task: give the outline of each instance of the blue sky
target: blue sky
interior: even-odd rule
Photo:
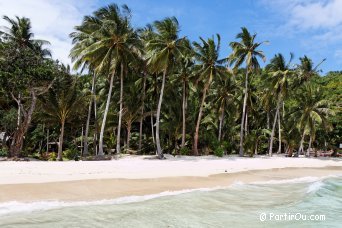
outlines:
[[[51,41],[51,48],[55,57],[66,63],[71,63],[67,56],[71,46],[68,36],[74,26],[80,23],[84,15],[90,14],[99,7],[115,2],[119,5],[126,4],[133,10],[133,26],[141,27],[156,20],[160,20],[167,16],[176,16],[180,23],[182,36],[186,36],[193,40],[198,40],[199,36],[206,38],[218,33],[221,35],[221,57],[227,56],[231,50],[228,45],[230,41],[234,40],[236,34],[240,31],[240,27],[245,26],[252,32],[257,34],[258,41],[269,40],[269,44],[262,47],[268,59],[272,58],[278,51],[286,56],[292,51],[297,59],[305,54],[312,58],[316,64],[324,58],[328,59],[320,68],[325,72],[333,70],[342,70],[342,0],[243,0],[239,1],[229,0],[213,0],[209,1],[201,0],[194,1],[178,0],[169,1],[139,0],[119,0],[115,1],[101,0],[85,0],[81,1],[73,0],[66,0],[62,1],[56,0],[0,0],[0,15],[12,16],[17,15],[31,18],[34,32],[38,38],[44,38]],[[5,25],[2,20],[0,25]]]

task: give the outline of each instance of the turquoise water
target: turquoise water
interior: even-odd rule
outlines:
[[[342,227],[342,177],[319,179],[310,177],[284,181],[272,181],[264,183],[246,184],[235,184],[224,189],[188,191],[141,197],[128,197],[110,201],[68,203],[56,202],[40,202],[29,204],[22,204],[15,202],[0,205],[0,227],[19,227],[105,227],[215,227],[268,227],[272,226],[283,227]],[[266,213],[266,221],[260,221],[260,213]],[[319,217],[308,217],[315,214]],[[283,220],[286,213],[288,219]],[[319,221],[307,219],[318,219]]]

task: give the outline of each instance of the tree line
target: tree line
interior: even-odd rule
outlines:
[[[201,155],[213,153],[218,156],[237,153],[241,156],[259,154],[285,153],[289,156],[304,154],[308,156],[313,149],[337,149],[341,135],[341,72],[330,72],[324,77],[319,75],[319,67],[325,60],[315,63],[307,56],[300,57],[295,63],[293,54],[284,55],[280,53],[272,56],[263,68],[259,62],[267,62],[266,57],[262,50],[267,41],[257,41],[257,34],[252,34],[244,26],[230,44],[223,44],[223,48],[231,50],[229,56],[220,59],[221,39],[219,33],[207,39],[200,37],[198,41],[191,41],[186,37],[181,37],[179,23],[175,17],[169,17],[135,29],[131,24],[132,12],[125,4],[121,7],[111,4],[85,16],[81,24],[76,26],[70,35],[73,45],[70,54],[73,64],[73,69],[53,59],[48,48],[49,41],[34,39],[29,18],[3,16],[9,26],[0,30],[0,130],[5,132],[1,151],[12,157],[32,155],[43,156],[49,148],[49,142],[57,142],[56,159],[61,160],[69,153],[74,155],[80,152],[85,157],[94,155],[98,157],[114,154],[126,153],[147,154],[155,153],[162,159],[164,153],[188,155]]]

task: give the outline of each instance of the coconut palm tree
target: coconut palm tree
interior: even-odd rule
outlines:
[[[241,119],[240,136],[239,153],[240,157],[244,155],[243,146],[243,134],[244,130],[246,113],[246,109],[248,94],[248,80],[249,75],[259,70],[260,66],[258,60],[260,57],[265,63],[266,58],[262,50],[258,50],[259,46],[267,42],[266,41],[260,42],[255,42],[256,34],[251,35],[247,28],[241,27],[242,31],[237,34],[236,38],[241,40],[238,42],[231,42],[230,46],[233,52],[228,56],[229,64],[230,66],[234,66],[233,69],[237,70],[244,62],[246,66],[245,83],[244,93],[243,108]]]
[[[223,78],[219,78],[217,81],[217,98],[215,99],[215,103],[217,103],[219,107],[219,124],[218,137],[218,141],[221,141],[222,137],[222,132],[224,124],[224,120],[227,106],[230,106],[229,112],[234,113],[234,109],[232,104],[237,100],[235,96],[238,88],[236,84],[236,81],[229,75],[227,76],[223,76]]]
[[[171,72],[172,66],[176,61],[177,58],[182,55],[182,51],[187,48],[184,44],[185,38],[179,38],[179,24],[175,17],[167,18],[161,21],[155,21],[153,25],[155,29],[155,32],[152,39],[147,42],[146,47],[148,52],[147,54],[149,58],[147,63],[152,72],[157,73],[162,73],[162,82],[157,109],[156,124],[156,138],[157,154],[160,159],[164,158],[163,157],[163,153],[161,148],[160,139],[160,117],[166,79],[167,74]]]
[[[287,96],[291,81],[293,79],[294,71],[293,69],[290,69],[290,64],[293,58],[293,53],[290,54],[290,59],[287,64],[283,55],[279,53],[274,56],[266,67],[266,71],[267,70],[271,76],[271,88],[270,88],[272,96],[273,96],[277,99],[276,106],[276,111],[273,122],[271,136],[270,135],[269,155],[272,156],[273,141],[274,137],[276,124],[278,119],[278,126],[279,135],[278,139],[279,141],[279,145],[278,152],[281,153],[281,128],[280,119],[281,121],[280,112],[280,107],[286,97]]]
[[[316,88],[311,85],[305,85],[302,91],[297,94],[299,103],[297,109],[292,113],[293,117],[297,120],[297,126],[302,135],[300,141],[300,145],[297,156],[303,153],[304,149],[303,144],[304,144],[305,136],[308,134],[310,138],[309,142],[308,151],[308,155],[311,149],[311,142],[315,139],[315,135],[317,127],[321,125],[325,128],[329,128],[329,124],[328,117],[335,114],[330,108],[330,105],[328,101],[322,98],[322,94],[319,88]]]
[[[60,82],[56,82],[56,87],[49,90],[46,96],[42,96],[40,99],[42,103],[43,113],[41,114],[46,121],[57,122],[60,126],[60,131],[58,147],[58,153],[57,160],[61,161],[62,157],[64,137],[64,131],[66,122],[71,120],[71,118],[80,115],[84,109],[86,95],[79,93],[79,89],[77,87],[77,80],[70,77],[72,76],[63,76]]]
[[[104,114],[102,122],[99,143],[99,155],[103,155],[103,139],[106,121],[110,104],[113,86],[114,77],[118,69],[120,69],[120,103],[118,128],[117,153],[120,153],[120,139],[123,97],[123,80],[125,69],[129,59],[133,57],[137,50],[136,45],[139,41],[136,33],[131,26],[130,22],[131,18],[131,10],[125,5],[122,6],[122,10],[115,4],[111,4],[94,12],[94,16],[88,16],[84,18],[83,25],[75,28],[78,32],[71,34],[76,44],[71,52],[71,55],[78,66],[83,62],[88,61],[95,67],[95,71],[99,73],[105,73],[109,74],[109,90]],[[84,35],[83,30],[86,26],[86,32]]]
[[[199,68],[197,74],[204,84],[200,106],[197,119],[194,137],[193,150],[194,155],[198,155],[198,146],[199,132],[203,111],[204,106],[207,93],[214,78],[218,76],[223,74],[225,70],[221,64],[225,61],[219,59],[220,43],[220,37],[217,33],[216,37],[217,39],[216,43],[214,37],[206,40],[200,37],[201,43],[193,42],[194,49],[195,53],[195,57],[198,62]]]
[[[188,49],[184,52],[182,57],[179,60],[179,64],[177,69],[174,75],[174,81],[178,81],[181,80],[182,86],[182,132],[181,147],[182,149],[185,145],[186,137],[186,126],[187,112],[189,91],[189,83],[190,79],[193,75],[194,65],[195,62],[194,55],[190,42],[187,40],[185,40],[185,45],[187,45]]]
[[[2,41],[5,42],[10,42],[17,45],[22,48],[27,47],[33,50],[36,50],[41,51],[40,46],[41,48],[43,45],[47,45],[51,44],[47,41],[39,39],[34,39],[34,33],[33,35],[30,19],[23,17],[21,18],[17,16],[13,19],[9,18],[8,16],[4,16],[3,18],[6,22],[10,24],[10,27],[4,26],[2,31],[0,31],[0,36]],[[47,52],[48,55],[52,55],[50,54]]]

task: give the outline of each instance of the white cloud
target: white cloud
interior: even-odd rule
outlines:
[[[51,42],[51,46],[49,47],[52,51],[53,57],[66,64],[70,64],[70,60],[68,57],[71,46],[71,41],[68,35],[73,31],[73,27],[81,22],[83,16],[90,11],[91,6],[88,1],[64,0],[65,1],[55,0],[0,0],[0,17],[1,15],[0,26],[7,26],[6,22],[2,18],[5,15],[11,18],[15,16],[23,17],[27,17],[31,19],[32,28],[35,35],[35,38],[47,40]]]
[[[342,0],[331,0],[329,1],[310,1],[302,2],[298,1],[298,3],[294,5],[290,13],[291,20],[290,23],[299,28],[307,29],[311,29],[324,28],[322,29],[330,28],[334,28],[342,24]]]
[[[298,32],[313,32],[316,34],[313,38],[323,41],[330,42],[335,41],[341,38],[342,24],[342,0],[260,0],[264,5],[271,8],[276,14],[280,14],[284,18],[285,24],[281,29],[285,29],[289,32],[297,33]]]

